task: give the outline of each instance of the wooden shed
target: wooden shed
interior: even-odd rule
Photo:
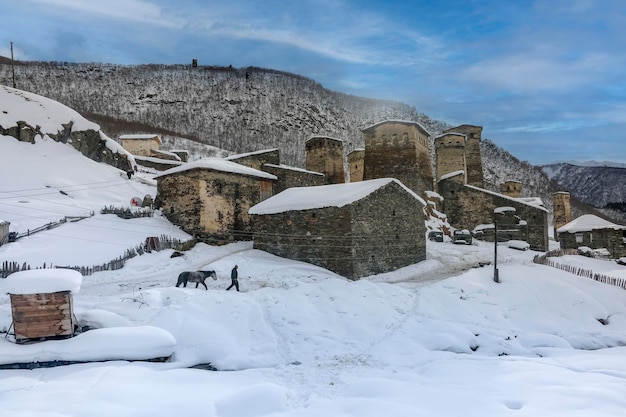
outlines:
[[[68,269],[41,269],[16,272],[10,275],[4,280],[3,287],[4,291],[10,295],[14,331],[16,344],[52,339],[60,339],[72,337],[77,323],[73,310],[73,294],[79,290],[82,280],[82,276],[79,272]]]

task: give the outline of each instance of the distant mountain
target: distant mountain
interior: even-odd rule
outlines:
[[[618,164],[612,164],[616,166],[583,166],[566,163],[556,163],[540,167],[552,179],[557,182],[567,191],[575,195],[582,201],[599,208],[606,215],[617,220],[621,223],[626,223],[626,212],[613,209],[606,206],[618,207],[626,201],[626,166],[620,168]]]
[[[597,161],[591,160],[593,161],[556,161],[551,164],[545,165],[544,166],[556,165],[565,164],[580,166],[585,167],[605,167],[622,168],[626,168],[626,163],[620,163],[608,161]]]

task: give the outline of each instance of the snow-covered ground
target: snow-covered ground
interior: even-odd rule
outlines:
[[[199,244],[181,257],[171,257],[171,249],[131,258],[124,268],[83,277],[80,290],[73,295],[75,314],[81,323],[95,329],[68,340],[15,345],[10,334],[0,339],[0,363],[42,361],[63,355],[62,360],[116,360],[29,370],[0,370],[0,416],[214,416],[225,417],[268,416],[623,416],[626,411],[626,291],[532,262],[534,251],[518,251],[502,245],[497,249],[501,284],[493,282],[493,264],[478,268],[479,263],[493,262],[493,244],[456,245],[428,241],[426,262],[352,282],[321,268],[260,252],[245,242],[216,247]],[[128,206],[131,198],[156,192],[152,181],[140,175],[128,180],[122,172],[87,160],[70,147],[49,140],[30,145],[0,135],[0,219],[10,221],[12,229],[21,232],[64,216],[96,212],[94,216],[0,246],[0,261],[81,265],[89,266],[111,260],[151,236],[165,234],[182,239],[189,237],[161,217],[126,220],[98,213],[105,206]],[[219,279],[207,279],[208,290],[174,287],[180,271],[214,269]],[[561,258],[566,263],[624,277],[626,266],[577,256]],[[154,348],[156,344],[173,352],[168,363],[124,362],[120,356]],[[8,294],[0,290],[0,330],[8,332],[12,318]],[[239,265],[241,292],[226,291],[232,266]],[[218,372],[189,367],[210,363]]]

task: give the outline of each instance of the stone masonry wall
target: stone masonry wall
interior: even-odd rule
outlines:
[[[528,237],[527,241],[533,250],[548,251],[548,214],[546,210],[523,203],[499,194],[471,186],[467,186],[451,180],[444,180],[439,182],[439,193],[443,198],[443,211],[447,214],[449,222],[454,228],[473,230],[477,225],[493,223],[495,208],[509,206],[516,209],[516,215],[527,222]]]
[[[261,169],[278,177],[278,179],[274,185],[274,194],[278,194],[288,188],[297,187],[317,186],[324,185],[325,181],[325,176],[320,173],[316,173],[309,171],[300,170],[271,164],[265,164]]]
[[[364,180],[380,178],[395,178],[419,195],[425,195],[425,191],[433,189],[433,182],[432,167],[430,161],[430,149],[428,133],[412,122],[390,121],[381,123],[363,130],[365,145],[364,172]]]
[[[455,132],[463,134],[467,137],[466,148],[465,152],[466,158],[467,183],[474,186],[482,188],[484,187],[484,181],[482,163],[482,159],[480,149],[480,144],[482,133],[482,126],[466,125],[461,125],[448,130],[445,132]]]
[[[248,211],[250,207],[260,202],[260,183],[270,181],[254,177],[244,176],[225,172],[205,170],[189,170],[159,178],[158,183],[158,204],[167,218],[175,224],[179,225],[184,231],[193,235],[199,240],[209,243],[223,243],[235,240],[251,240],[251,229]]]
[[[391,184],[348,206],[285,212],[269,215],[252,215],[252,224],[255,234],[253,247],[287,258],[308,262],[325,268],[351,279],[389,271],[424,260],[426,256],[424,216],[422,204],[397,184]]]
[[[321,173],[325,175],[326,184],[338,184],[345,183],[344,157],[343,150],[343,142],[337,139],[319,136],[310,138],[306,143],[306,169],[310,171]]]
[[[364,169],[364,165],[365,149],[358,149],[353,151],[348,154],[349,178],[350,182],[356,182],[363,181]]]
[[[445,175],[457,171],[462,171],[467,172],[465,152],[466,142],[466,138],[464,135],[455,133],[447,133],[435,138],[434,141],[436,160],[436,179],[438,180]]]

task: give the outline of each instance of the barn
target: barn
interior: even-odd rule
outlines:
[[[3,291],[9,294],[10,298],[13,321],[12,325],[14,330],[16,343],[24,343],[43,340],[68,338],[73,336],[77,322],[73,309],[73,294],[79,291],[82,280],[82,276],[79,272],[68,269],[40,269],[16,272],[8,276],[3,283]]]
[[[424,209],[425,203],[422,199],[396,179],[385,178],[359,182],[309,187],[290,188],[252,207],[249,212],[254,236],[254,247],[282,257],[306,262],[323,267],[351,279],[387,272],[424,260],[426,256]]]

